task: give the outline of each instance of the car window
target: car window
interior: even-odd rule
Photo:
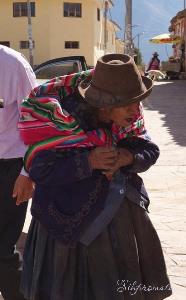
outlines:
[[[45,65],[40,67],[40,68],[35,71],[36,77],[38,79],[44,79],[48,80],[54,77],[75,73],[83,70],[79,61],[76,61],[72,60],[74,61],[63,61],[51,63]]]

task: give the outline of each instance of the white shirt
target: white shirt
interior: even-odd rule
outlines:
[[[17,125],[19,118],[19,113],[20,105],[23,99],[27,97],[30,92],[37,84],[34,72],[27,61],[22,54],[10,48],[0,45],[0,101],[3,102],[4,107],[0,109],[0,158],[12,158],[23,157],[26,151],[26,147],[20,137]]]

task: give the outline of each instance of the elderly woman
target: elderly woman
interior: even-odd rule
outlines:
[[[31,211],[33,216],[24,253],[24,267],[21,289],[26,299],[33,300],[119,300],[123,299],[150,300],[160,300],[169,296],[171,291],[159,238],[147,214],[149,199],[142,180],[137,174],[145,171],[156,162],[159,155],[159,148],[150,141],[145,129],[140,102],[148,96],[152,89],[152,81],[145,77],[141,77],[133,59],[126,55],[110,54],[99,59],[94,71],[57,78],[34,90],[23,104],[20,128],[25,143],[31,145],[25,159],[25,166],[36,185]]]

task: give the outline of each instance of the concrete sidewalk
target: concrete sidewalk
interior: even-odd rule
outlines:
[[[186,212],[186,125],[185,117],[186,109],[186,81],[175,81],[173,82],[165,82],[157,83],[150,98],[145,103],[145,113],[146,125],[153,140],[159,145],[161,152],[158,162],[147,172],[142,175],[149,193],[151,201],[150,210],[150,216],[159,235],[163,248],[167,265],[168,273],[172,284],[173,292],[173,296],[169,297],[170,300],[182,300],[186,299]]]

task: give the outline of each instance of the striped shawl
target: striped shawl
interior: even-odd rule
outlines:
[[[63,109],[63,101],[65,101],[65,97],[69,95],[75,91],[80,81],[86,79],[84,78],[91,79],[94,70],[88,70],[82,72],[55,78],[39,86],[32,90],[28,98],[23,101],[21,109],[21,116],[18,126],[22,138],[25,144],[29,146],[25,156],[25,169],[28,171],[31,165],[32,159],[39,151],[59,147],[65,148],[74,147],[110,146],[115,144],[122,139],[129,136],[136,136],[146,138],[144,134],[145,131],[144,122],[142,111],[137,115],[135,120],[131,125],[126,128],[119,127],[113,124],[111,132],[102,128],[86,132],[82,129],[75,118]]]

